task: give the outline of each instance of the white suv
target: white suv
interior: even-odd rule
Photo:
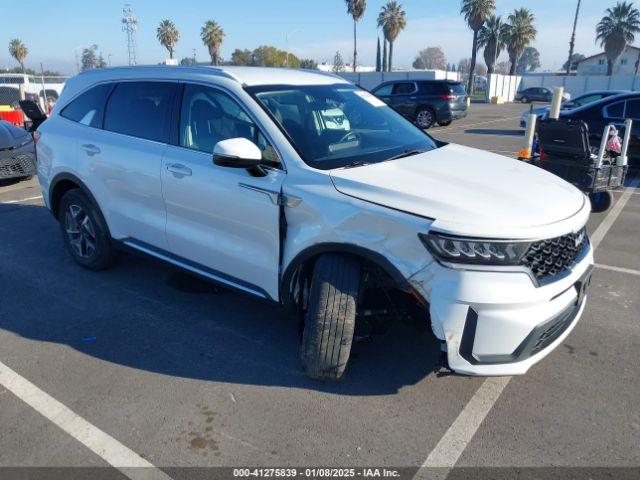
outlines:
[[[163,260],[198,275],[291,308],[302,324],[301,356],[306,372],[315,378],[340,379],[346,367],[356,326],[362,329],[408,309],[423,322],[429,322],[453,371],[473,375],[521,375],[555,348],[569,334],[583,312],[593,259],[585,228],[590,209],[589,200],[571,185],[536,167],[482,151],[436,141],[367,92],[333,75],[283,69],[188,67],[132,67],[89,71],[69,80],[51,116],[37,131],[38,174],[46,203],[60,223],[63,237],[71,255],[82,266],[96,271],[111,266],[116,248],[132,249]]]

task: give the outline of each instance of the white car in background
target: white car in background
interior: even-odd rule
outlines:
[[[117,247],[145,253],[213,281],[291,308],[302,326],[301,357],[306,372],[314,378],[341,379],[348,362],[355,330],[388,313],[407,308],[419,322],[429,322],[454,372],[475,375],[520,375],[551,352],[569,334],[583,312],[593,259],[585,228],[590,210],[589,200],[572,186],[544,170],[494,154],[457,145],[438,142],[369,93],[334,75],[303,71],[238,67],[154,67],[100,69],[70,79],[50,118],[37,129],[38,173],[44,199],[60,224],[61,233],[70,254],[82,267],[98,271],[112,265]]]

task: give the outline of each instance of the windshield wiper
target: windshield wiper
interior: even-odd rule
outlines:
[[[353,168],[368,165],[369,163],[370,162],[359,161],[355,161],[343,167],[345,169]]]
[[[391,157],[384,161],[390,161],[415,155],[423,153],[427,151],[428,150],[414,149],[408,149],[403,152],[395,156]]]

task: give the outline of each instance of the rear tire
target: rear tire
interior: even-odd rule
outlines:
[[[106,224],[99,210],[87,196],[79,189],[72,189],[65,193],[60,201],[58,216],[61,231],[65,245],[76,262],[84,268],[95,271],[103,270],[112,266],[115,256]]]
[[[360,263],[356,258],[345,255],[333,254],[324,254],[317,259],[312,276],[309,297],[309,303],[305,318],[305,323],[301,347],[301,359],[307,375],[313,378],[336,381],[341,379],[349,360],[355,325],[357,300],[360,281]]]
[[[529,99],[526,97],[522,97],[521,99],[521,103],[529,103]]]
[[[436,120],[436,116],[434,111],[429,107],[422,107],[417,110],[416,115],[416,123],[419,128],[426,130],[432,127]]]
[[[589,197],[591,202],[592,212],[597,213],[605,212],[609,209],[613,202],[613,195],[611,191],[604,191],[602,192],[591,193]]]

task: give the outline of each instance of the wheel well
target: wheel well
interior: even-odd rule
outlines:
[[[380,253],[371,251],[358,246],[346,244],[321,244],[310,248],[298,254],[287,267],[282,278],[281,287],[281,299],[283,304],[290,307],[296,304],[296,293],[300,287],[300,282],[311,275],[316,260],[320,255],[327,254],[349,255],[360,260],[363,267],[363,276],[367,272],[377,271],[376,275],[384,279],[387,288],[391,288],[410,293],[411,288],[405,278],[393,264]]]
[[[389,266],[377,259],[374,252],[367,252],[348,251],[341,250],[325,250],[306,257],[293,268],[294,272],[286,271],[282,286],[282,295],[283,303],[299,321],[299,328],[302,328],[304,321],[304,308],[302,298],[303,287],[305,281],[310,281],[316,260],[322,255],[327,254],[347,255],[358,259],[361,263],[361,280],[358,307],[360,313],[367,317],[367,323],[371,326],[375,323],[388,325],[394,317],[412,317],[418,325],[426,325],[429,314],[427,302],[414,291],[405,279],[398,279],[396,271],[390,271]]]
[[[51,210],[54,216],[58,219],[58,212],[60,201],[64,194],[73,189],[81,188],[81,186],[72,180],[68,179],[61,179],[55,183],[54,187],[50,195],[50,202]]]

